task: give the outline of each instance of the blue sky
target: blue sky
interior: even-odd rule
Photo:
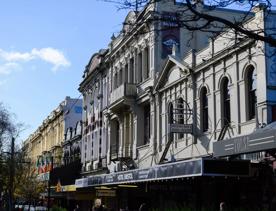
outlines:
[[[27,128],[21,135],[21,139],[24,139],[38,127],[45,118],[66,96],[77,97],[81,94],[78,91],[78,86],[81,81],[84,68],[93,53],[97,52],[100,48],[104,48],[108,45],[112,33],[117,33],[120,29],[127,11],[118,11],[115,5],[95,0],[46,0],[42,1],[34,0],[9,0],[0,2],[0,102],[2,102],[17,116],[17,120],[26,124]]]

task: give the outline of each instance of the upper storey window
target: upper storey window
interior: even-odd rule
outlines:
[[[201,91],[200,99],[201,105],[201,127],[203,132],[207,131],[209,126],[208,123],[208,105],[207,88],[205,87],[203,87]]]
[[[230,103],[230,95],[229,84],[229,80],[226,76],[222,81],[221,88],[221,93],[222,111],[222,120],[223,126],[227,125],[229,124],[231,120]]]
[[[247,105],[247,119],[250,120],[254,118],[255,118],[256,112],[255,112],[257,100],[256,91],[256,81],[257,83],[256,71],[254,67],[252,66],[250,66],[247,71],[246,80],[246,96],[248,96]]]
[[[169,103],[168,108],[168,124],[173,124],[174,120],[173,119],[173,104],[171,103]]]

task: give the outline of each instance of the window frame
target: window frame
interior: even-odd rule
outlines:
[[[207,132],[209,128],[209,120],[208,122],[209,113],[208,96],[208,91],[205,85],[201,88],[200,97],[200,108],[201,124],[201,128],[202,132]]]
[[[221,86],[221,104],[222,112],[221,110],[222,121],[222,125],[223,127],[229,124],[230,124],[231,120],[231,96],[229,86],[230,82],[227,76],[222,79]]]
[[[245,78],[246,79],[245,84],[247,101],[246,104],[246,120],[248,121],[256,118],[256,113],[257,97],[256,93],[257,89],[256,84],[253,88],[254,82],[257,83],[257,80],[256,75],[257,77],[256,69],[253,67],[255,66],[249,65],[251,66],[247,67]],[[255,75],[255,79],[254,77]]]

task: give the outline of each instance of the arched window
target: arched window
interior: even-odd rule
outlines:
[[[248,96],[247,107],[247,120],[250,120],[255,118],[256,112],[255,113],[257,99],[256,94],[256,85],[257,81],[256,72],[255,68],[252,66],[251,65],[248,69],[246,77],[246,96]]]
[[[229,124],[231,120],[230,103],[230,94],[229,85],[229,81],[227,77],[225,77],[222,81],[221,88],[221,92],[222,96],[221,100],[222,104],[222,120],[223,126],[227,125]]]
[[[179,98],[177,102],[177,106],[178,110],[177,120],[178,124],[184,124],[184,102],[183,98]],[[179,134],[179,139],[183,138],[184,136],[184,134],[182,133]]]
[[[169,103],[168,108],[168,123],[171,124],[174,122],[173,113],[173,104],[171,103]]]
[[[209,126],[208,123],[208,105],[207,88],[205,87],[203,87],[201,91],[200,99],[201,107],[201,127],[203,132],[207,131]]]

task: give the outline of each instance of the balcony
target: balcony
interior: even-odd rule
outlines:
[[[113,107],[114,106],[121,104],[128,104],[129,100],[130,100],[136,97],[137,91],[136,85],[134,84],[132,84],[124,83],[117,88],[111,92],[110,103]]]

